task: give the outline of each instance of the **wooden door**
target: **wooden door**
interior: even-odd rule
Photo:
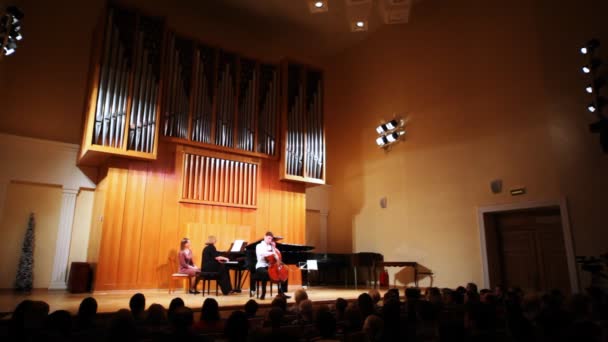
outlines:
[[[499,279],[494,279],[493,284],[501,283],[507,286],[518,286],[526,290],[547,290],[556,288],[560,289],[566,293],[570,293],[570,286],[564,239],[559,208],[554,207],[550,208],[538,208],[490,214],[494,222],[490,229],[495,229],[496,243],[498,257],[495,265],[490,265],[499,268],[498,272],[493,272]]]

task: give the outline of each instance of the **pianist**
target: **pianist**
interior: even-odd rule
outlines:
[[[220,255],[215,246],[216,240],[216,236],[209,236],[202,254],[202,272],[219,272],[218,282],[223,294],[226,295],[233,293],[228,270],[223,263],[229,261],[229,259]]]
[[[268,271],[269,264],[266,258],[271,255],[274,255],[277,260],[280,260],[280,252],[276,248],[276,244],[272,232],[266,232],[264,238],[256,247],[256,254],[257,258],[256,269],[256,278],[262,281],[262,293],[260,299],[264,299],[265,297],[267,280],[269,280]],[[284,293],[287,291],[287,280],[278,284],[278,291],[280,296],[286,299],[291,298]]]

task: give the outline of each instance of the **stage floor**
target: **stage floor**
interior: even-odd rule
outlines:
[[[132,295],[138,292],[144,293],[146,299],[146,308],[155,302],[167,308],[173,298],[178,297],[182,298],[187,306],[199,312],[205,298],[209,297],[217,299],[221,309],[242,309],[244,304],[250,299],[248,289],[241,293],[226,296],[220,295],[216,297],[213,289],[210,295],[201,295],[187,294],[181,289],[171,294],[165,289],[147,289],[142,290],[98,291],[91,293],[73,294],[66,291],[35,290],[30,294],[19,294],[9,290],[0,290],[0,318],[6,318],[22,300],[26,299],[45,302],[49,304],[51,312],[58,310],[66,310],[76,315],[81,301],[85,298],[91,296],[97,300],[99,313],[115,312],[120,309],[129,307],[129,300]],[[339,297],[349,300],[355,299],[362,293],[369,291],[369,288],[359,287],[358,289],[339,287],[315,287],[306,288],[309,299],[316,303],[321,302],[333,303]],[[257,300],[261,306],[270,305],[272,298],[267,291],[266,300]],[[288,295],[292,296],[287,303],[294,303],[293,292],[300,286],[291,286]],[[276,296],[276,287],[272,293]],[[387,290],[380,290],[382,294]]]

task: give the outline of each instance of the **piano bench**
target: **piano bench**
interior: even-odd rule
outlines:
[[[169,292],[170,294],[174,292],[175,288],[175,281],[178,280],[187,280],[188,282],[188,286],[186,289],[186,294],[190,288],[190,277],[188,274],[178,273],[174,273],[170,275],[169,286]]]
[[[218,286],[219,272],[201,272],[199,276],[202,281],[202,296],[206,295],[205,294],[205,289],[207,289],[207,294],[209,295],[210,294],[211,284],[211,280],[215,280],[215,288],[216,296],[220,295],[219,294],[218,290]]]

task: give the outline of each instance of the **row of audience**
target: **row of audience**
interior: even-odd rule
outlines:
[[[470,283],[466,288],[448,289],[429,288],[423,298],[419,288],[405,288],[405,301],[401,300],[398,289],[389,289],[383,295],[376,289],[359,295],[356,301],[349,302],[339,297],[333,305],[313,305],[305,290],[299,289],[294,294],[295,303],[288,306],[284,298],[278,297],[274,299],[269,309],[262,312],[255,300],[249,300],[241,310],[232,311],[226,319],[222,319],[218,302],[212,298],[206,298],[200,311],[200,319],[196,322],[193,310],[185,306],[182,298],[174,298],[166,310],[161,304],[151,304],[146,311],[146,298],[140,293],[133,295],[129,303],[130,310],[122,308],[108,319],[103,319],[97,312],[97,301],[91,296],[81,302],[77,315],[73,317],[63,309],[49,314],[49,306],[45,302],[25,300],[16,307],[11,320],[2,332],[15,341],[53,340],[60,341],[160,341],[185,339],[192,341],[436,341],[607,341],[608,304],[606,293],[600,290],[592,290],[587,295],[575,294],[567,298],[557,289],[544,294],[525,294],[515,287],[504,292],[500,286],[491,291],[486,289],[478,291],[476,284]]]

